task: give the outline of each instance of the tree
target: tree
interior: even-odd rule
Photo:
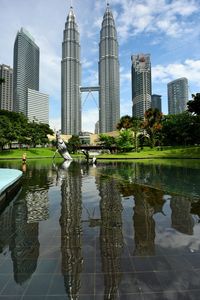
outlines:
[[[117,127],[118,130],[125,129],[130,129],[132,126],[132,117],[128,116],[130,115],[126,115],[121,117],[119,122],[116,127]]]
[[[116,144],[116,138],[112,136],[110,136],[106,134],[99,134],[99,141],[100,145],[104,146],[104,147],[109,149],[110,148],[112,147],[110,146],[115,146]]]
[[[71,153],[76,153],[78,149],[81,145],[81,143],[80,139],[78,135],[72,135],[72,136],[68,141],[67,147],[70,154]]]
[[[146,131],[149,137],[150,148],[151,147],[153,148],[155,145],[156,139],[159,140],[160,140],[160,135],[162,127],[161,121],[162,119],[162,114],[157,108],[153,109],[154,108],[149,108],[145,113],[144,117],[144,121],[142,126]]]
[[[6,139],[6,142],[2,140],[1,146],[4,142],[4,144],[10,144],[14,141],[18,142],[20,145],[23,144],[33,144],[34,148],[38,144],[46,144],[48,141],[47,135],[49,134],[53,134],[53,130],[51,130],[48,124],[38,123],[29,123],[27,118],[21,113],[12,112],[4,110],[0,110],[0,120],[3,119],[0,123],[0,132],[4,131],[4,134],[0,136],[7,138]],[[9,119],[9,122],[4,121]]]
[[[195,94],[197,95],[192,94],[192,98],[194,99],[187,102],[187,108],[188,106],[187,111],[188,111],[196,115],[200,115],[200,93]]]
[[[0,146],[2,151],[4,146],[5,145],[10,142],[9,141],[8,136],[11,130],[11,123],[9,119],[5,116],[3,115],[2,117],[0,114]]]
[[[125,130],[131,130],[133,134],[133,137],[135,149],[137,152],[138,144],[137,142],[138,138],[138,133],[141,129],[141,119],[135,117],[131,117],[128,115],[124,115],[126,116],[122,116],[118,124],[117,125],[117,129],[120,130],[124,129]]]
[[[166,145],[190,145],[199,144],[200,138],[200,116],[196,116],[186,111],[182,113],[174,115],[169,115],[164,117],[162,121],[162,129],[163,143]]]
[[[120,131],[120,135],[119,136],[116,140],[117,147],[121,149],[122,151],[126,151],[130,149],[131,148],[133,148],[133,140],[132,133],[131,129],[127,129],[127,130]]]
[[[3,83],[5,83],[5,79],[4,78],[0,78],[0,85]]]

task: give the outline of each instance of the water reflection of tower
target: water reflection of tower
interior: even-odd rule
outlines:
[[[39,168],[38,166],[34,167],[34,163],[29,170],[24,174],[24,179],[23,188],[18,198],[14,204],[13,215],[13,232],[12,241],[10,245],[12,260],[13,258],[14,272],[14,277],[16,282],[21,284],[27,280],[34,272],[36,270],[39,253],[39,243],[38,239],[39,227],[38,220],[45,219],[48,209],[48,199],[47,197],[49,185],[50,184],[47,172],[44,167]],[[40,205],[40,204],[45,194],[45,205],[38,209],[36,209],[35,204]],[[38,200],[35,202],[33,201]]]
[[[135,186],[134,193],[135,204],[133,220],[135,232],[135,249],[134,254],[137,255],[153,255],[155,251],[154,238],[155,240],[155,222],[153,218],[154,211],[153,207],[149,204],[148,200],[149,196],[149,189],[144,187],[139,186]]]
[[[180,232],[185,234],[192,235],[193,233],[194,220],[193,219],[191,213],[190,215],[191,207],[191,202],[188,198],[181,196],[174,196],[171,198],[170,205],[172,212],[171,217],[172,223],[172,227]]]
[[[10,244],[10,242],[12,235],[12,228],[13,206],[13,202],[11,202],[4,210],[0,215],[0,226],[1,230],[0,235],[0,253],[2,253],[6,247]]]
[[[48,206],[49,208],[48,194],[48,190],[44,189],[35,189],[37,190],[32,190],[28,193],[26,197],[27,207],[27,222],[30,223],[38,222],[40,221],[47,220],[49,216],[49,211]]]
[[[112,178],[100,177],[98,184],[100,196],[101,196],[100,207],[101,216],[100,239],[100,246],[102,262],[102,270],[104,273],[104,284],[105,288],[104,295],[104,299],[115,299],[119,284],[121,279],[121,275],[120,273],[121,269],[120,262],[123,245],[122,224],[122,208],[121,197],[117,187],[116,181]]]
[[[14,206],[13,221],[13,230],[14,234],[10,246],[14,269],[14,277],[16,282],[21,284],[27,280],[32,274],[35,270],[37,266],[37,261],[39,254],[38,228],[38,223],[34,223],[30,224],[27,223],[27,208],[25,200],[20,198],[16,201]]]
[[[130,196],[134,196],[135,205],[134,210],[133,220],[135,235],[135,248],[134,255],[140,256],[149,255],[153,255],[155,251],[155,246],[154,242],[155,236],[155,222],[153,218],[153,215],[158,212],[163,213],[162,208],[165,202],[163,199],[163,192],[149,187],[135,184],[128,184],[123,183],[125,184],[121,184],[120,191],[122,195],[126,197]]]
[[[62,263],[62,271],[64,278],[64,282],[65,286],[69,299],[78,299],[78,295],[80,287],[80,275],[82,270],[82,266],[83,260],[81,250],[81,215],[82,211],[81,192],[81,171],[79,163],[72,162],[70,166],[66,172],[65,178],[63,178],[61,186],[61,193],[62,197],[61,208],[60,227],[61,225],[61,241]]]

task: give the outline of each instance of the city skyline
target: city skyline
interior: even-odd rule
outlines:
[[[199,48],[200,44],[199,37],[200,31],[198,14],[200,7],[199,1],[195,0],[170,1],[164,0],[135,1],[121,0],[111,0],[109,3],[114,16],[116,28],[118,35],[119,51],[121,96],[120,94],[121,115],[132,114],[131,83],[131,55],[139,53],[150,53],[152,69],[152,93],[162,95],[162,105],[164,113],[168,113],[167,104],[167,83],[181,77],[187,77],[189,84],[189,99],[191,99],[191,93],[197,93],[200,89],[200,63]],[[70,9],[70,1],[62,0],[57,3],[45,0],[31,1],[20,0],[17,2],[13,0],[8,2],[4,0],[0,2],[2,12],[0,37],[1,43],[0,64],[6,64],[13,68],[13,51],[15,36],[21,27],[25,28],[31,33],[40,49],[40,90],[50,95],[50,125],[52,129],[60,129],[61,91],[60,82],[61,66],[61,50],[63,27]],[[106,5],[106,1],[83,1],[78,0],[72,2],[80,32],[82,75],[82,86],[93,86],[98,84],[98,50],[101,24]],[[90,96],[82,95],[83,112],[82,117],[82,130],[93,132],[95,124],[98,119],[98,108],[96,104],[98,100],[98,94],[94,92],[95,100]]]

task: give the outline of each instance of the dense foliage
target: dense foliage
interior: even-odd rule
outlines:
[[[195,94],[197,95],[192,94],[192,96],[193,100],[188,101],[187,104],[188,109],[187,110],[195,115],[200,115],[200,93]]]
[[[195,94],[197,95],[192,95],[193,99],[188,102],[188,110],[182,113],[174,115],[163,115],[158,109],[154,109],[150,108],[145,113],[144,120],[142,121],[134,118],[127,115],[122,117],[117,125],[117,129],[121,131],[120,132],[124,131],[123,136],[128,136],[124,142],[125,149],[128,141],[131,143],[131,139],[127,138],[130,136],[130,130],[132,133],[132,144],[137,152],[137,145],[139,145],[141,149],[145,145],[152,147],[157,146],[170,145],[174,146],[189,145],[195,145],[200,143],[200,93]],[[113,143],[117,143],[116,139]],[[122,142],[121,145],[117,145],[122,147]]]
[[[73,154],[77,153],[77,151],[79,148],[81,144],[81,142],[79,136],[75,135],[71,135],[73,136],[68,140],[67,146],[69,153],[75,153]]]
[[[47,134],[53,134],[53,132],[50,128],[48,124],[38,123],[32,122],[30,123],[26,117],[21,113],[12,112],[4,110],[0,110],[0,144],[1,150],[7,143],[11,147],[12,143],[16,143],[20,146],[23,144],[30,146],[36,147],[37,144],[44,145],[48,142]]]

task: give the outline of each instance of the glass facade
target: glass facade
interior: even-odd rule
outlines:
[[[0,66],[0,78],[1,78],[5,79],[5,83],[4,81],[0,86],[0,109],[11,111],[13,110],[13,69],[9,66],[3,64],[1,65]]]
[[[39,89],[39,47],[35,43],[29,32],[22,28],[17,34],[14,45],[14,60],[13,91],[13,108],[15,112],[22,112],[27,117],[27,96],[28,88],[38,91]]]
[[[152,89],[151,84],[151,69],[150,54],[137,54],[131,56],[132,64],[132,100],[133,104],[132,113],[134,117],[139,117],[144,118],[144,114],[146,110],[148,110],[151,106],[151,93]]]
[[[119,70],[118,47],[117,34],[113,17],[113,16],[108,4],[106,11],[104,15],[101,29],[100,33],[99,54],[99,84],[100,88],[99,101],[99,129],[100,133],[104,132],[108,132],[116,130],[116,126],[119,121],[120,117],[120,89]]]
[[[61,71],[61,132],[64,134],[78,135],[81,130],[81,95],[80,91],[81,77],[80,50],[80,46],[78,27],[75,20],[75,16],[73,11],[71,7],[65,24],[65,28],[63,34],[62,52]]]
[[[168,93],[168,113],[171,114],[176,114],[184,112],[187,108],[188,96],[188,79],[183,77],[175,80],[169,83],[168,83],[167,87]]]

